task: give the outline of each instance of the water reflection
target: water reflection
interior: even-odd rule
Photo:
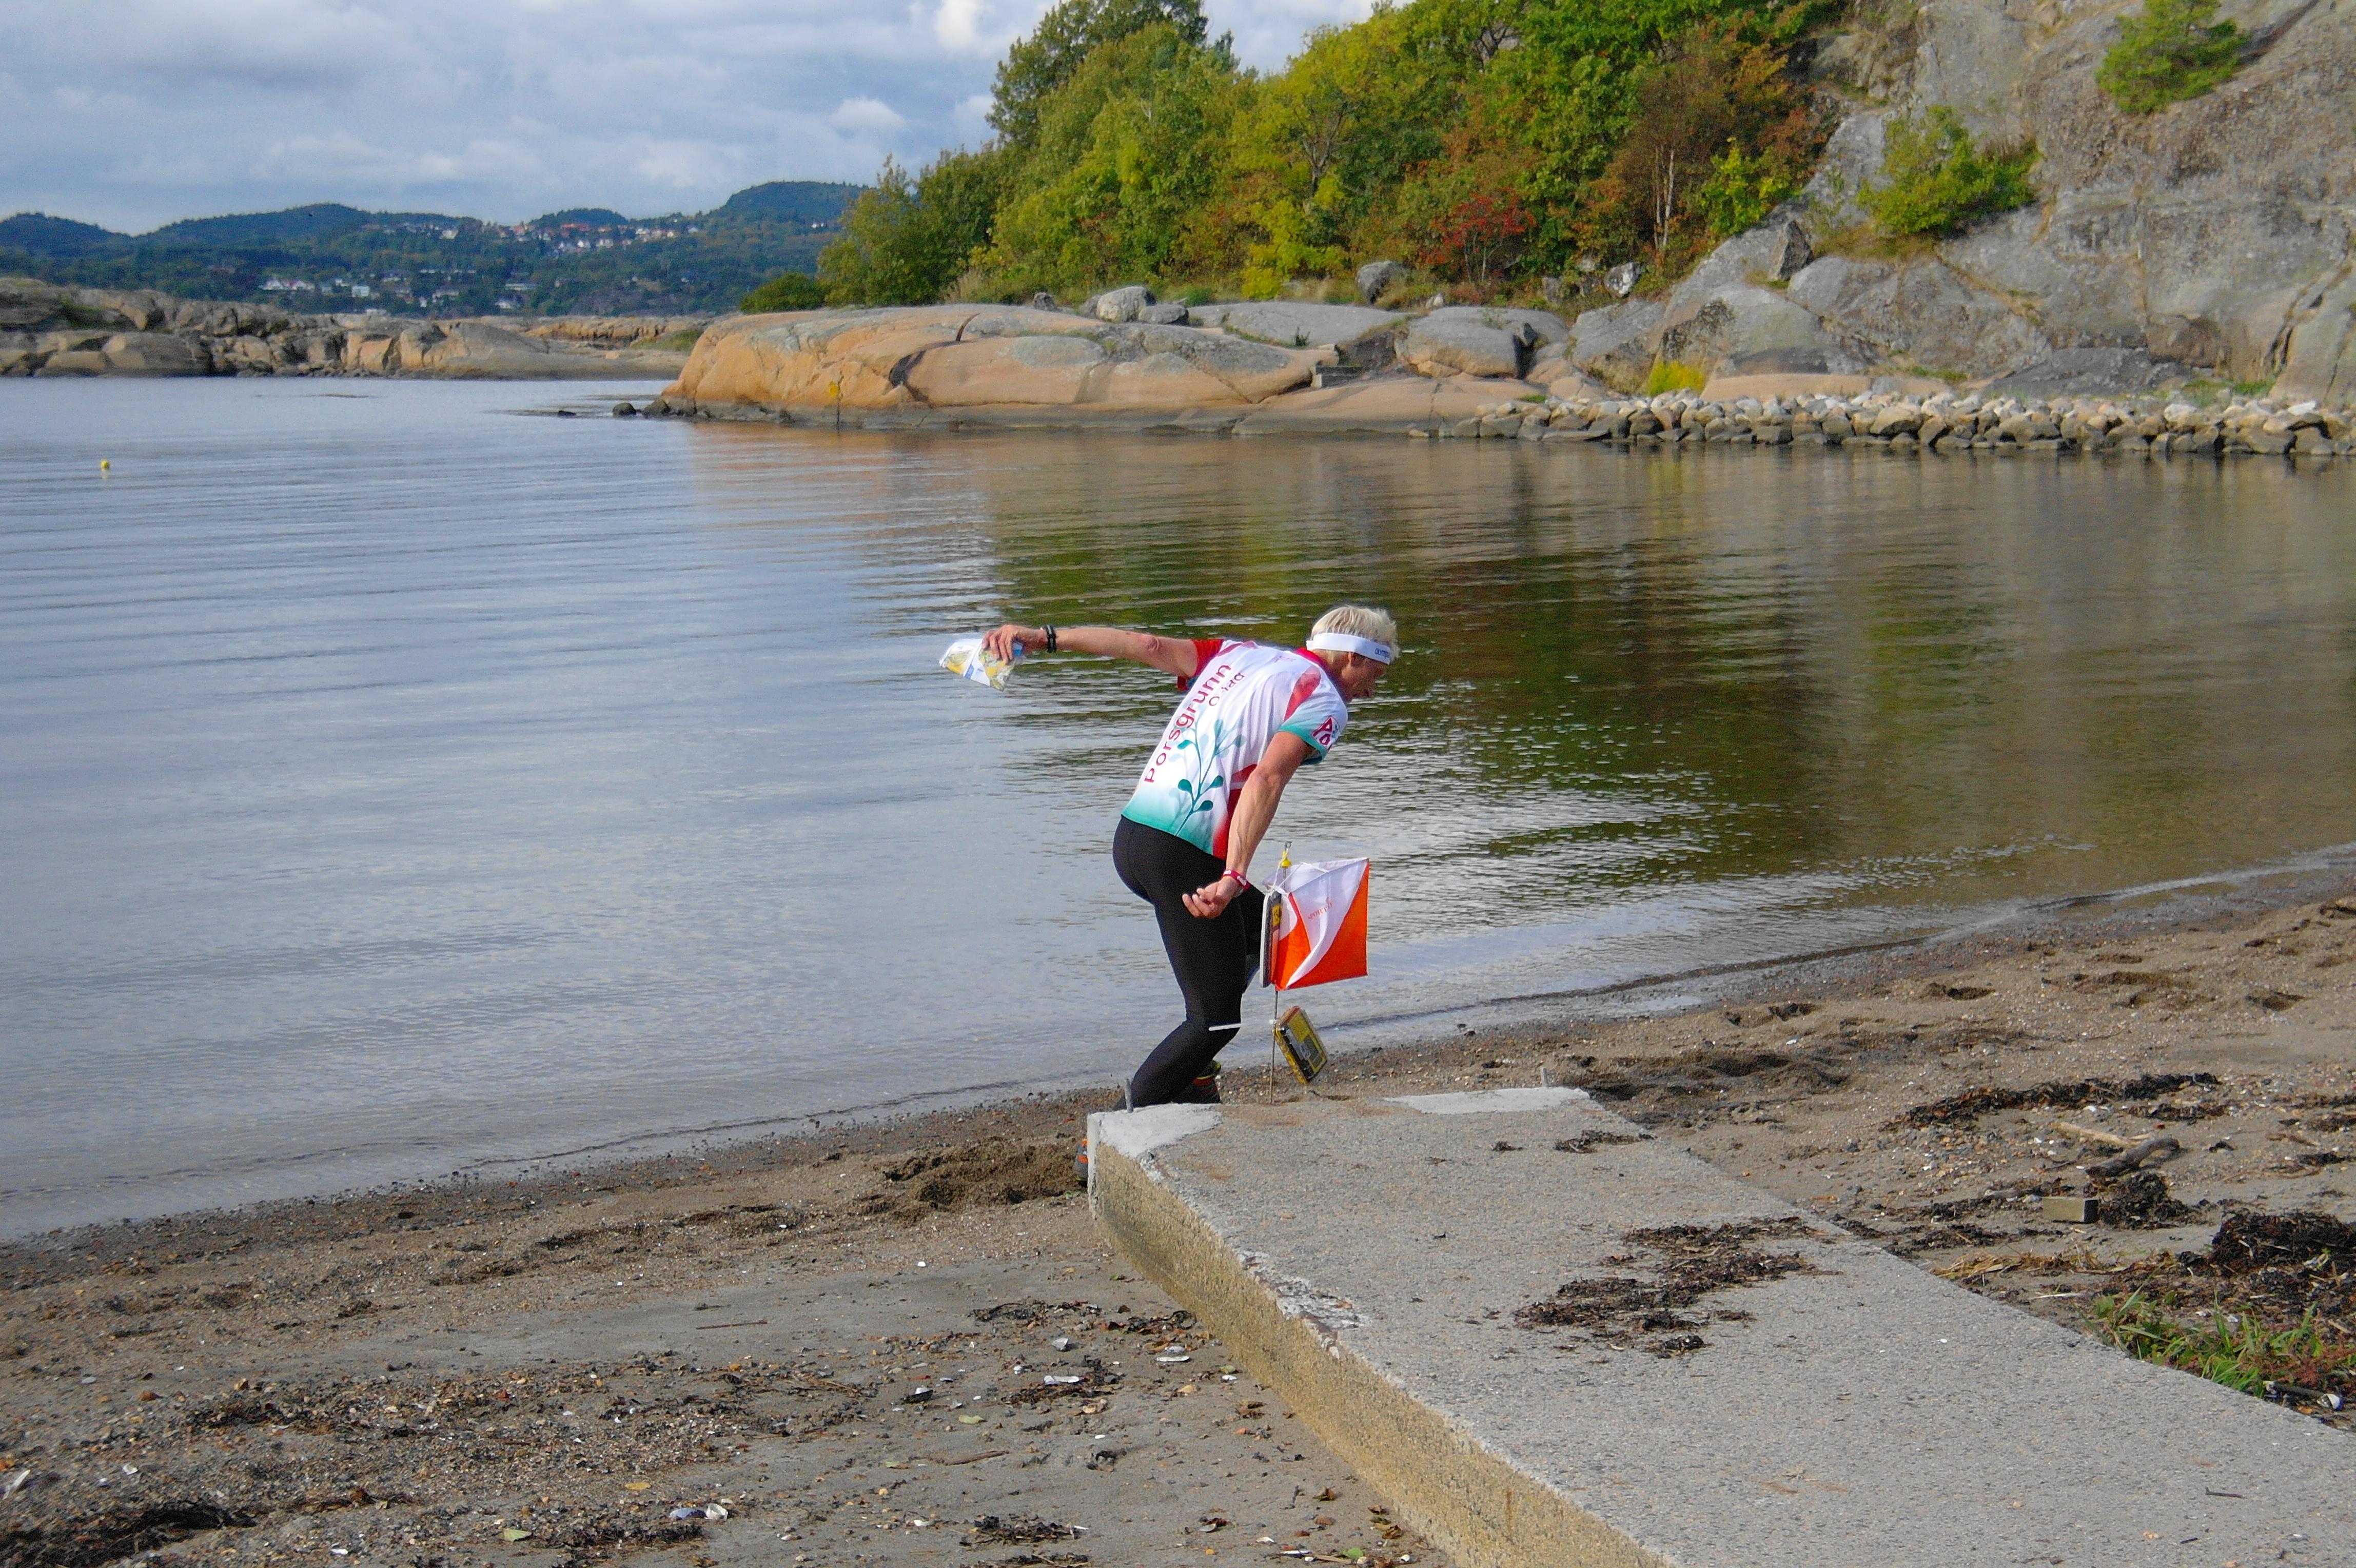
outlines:
[[[1330,772],[1287,806],[1295,834],[1364,843],[1386,862],[1390,929],[1402,938],[1546,919],[1611,891],[1835,872],[1847,899],[1944,903],[2106,886],[2265,859],[2340,836],[2350,755],[2351,534],[2347,478],[2280,467],[1545,451],[1499,444],[1155,442],[1085,438],[862,444],[894,509],[943,484],[958,570],[922,604],[874,607],[877,625],[910,634],[1015,613],[1289,638],[1336,597],[1373,597],[1401,615],[1408,649]],[[1072,665],[1026,675],[1006,720],[1043,735],[1009,767],[1021,787],[1115,800],[1161,698],[1130,671]],[[773,433],[700,432],[698,475],[720,496],[799,455]],[[910,565],[905,541],[882,548],[895,569]]]
[[[2206,873],[2346,840],[2355,593],[2348,475],[2234,466],[1531,450],[1519,445],[1069,436],[905,437],[507,415],[557,396],[538,389],[384,383],[331,401],[306,382],[0,384],[0,1230],[328,1187],[969,1088],[1123,1070],[1166,1026],[1172,991],[1149,920],[1110,875],[1110,826],[1173,693],[1148,672],[1077,660],[1023,670],[1002,698],[932,671],[942,644],[1012,612],[1291,639],[1336,598],[1388,603],[1408,639],[1395,674],[1287,803],[1280,841],[1376,857],[1376,975],[1317,998],[1321,1022],[1361,1020],[1914,929],[1970,904]]]

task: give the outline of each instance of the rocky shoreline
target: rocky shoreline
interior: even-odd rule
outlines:
[[[1093,316],[1032,307],[952,306],[825,311],[723,319],[708,330],[679,381],[632,412],[650,415],[865,430],[1108,429],[1236,435],[1362,434],[1661,446],[1881,447],[1895,452],[2074,453],[2157,456],[2340,458],[2356,452],[2356,411],[2273,396],[2207,404],[2168,392],[2120,396],[2025,396],[1894,375],[1772,374],[1719,376],[1699,390],[1640,396],[1616,393],[1580,366],[1599,326],[1592,312],[1573,326],[1547,312],[1454,307],[1408,317],[1367,307],[1298,305],[1171,307],[1150,321],[1125,300]]]
[[[706,330],[678,380],[634,413],[862,431],[1087,429],[1236,435],[1354,434],[1627,445],[1882,447],[1897,452],[2106,453],[2166,456],[2336,458],[2356,452],[2356,410],[2285,395],[2216,400],[2145,357],[2080,349],[1968,383],[1887,371],[1761,372],[1730,362],[1697,389],[1644,395],[1621,391],[1659,360],[1660,306],[1640,334],[1626,308],[1606,306],[1575,318],[1531,308],[1441,306],[1413,312],[1305,301],[1159,306],[1149,290],[1129,287],[1063,311],[1052,303],[824,310],[722,318]],[[1805,253],[1797,232],[1784,236],[1786,258]],[[1722,251],[1755,249],[1747,235]]]
[[[268,306],[188,300],[154,292],[67,287],[23,278],[0,278],[0,377],[395,376],[444,379],[583,380],[669,379],[688,362],[684,348],[653,346],[680,333],[700,330],[707,318],[579,317],[547,320],[414,319],[379,315],[301,315]]]

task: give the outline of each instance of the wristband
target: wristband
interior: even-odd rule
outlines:
[[[1231,868],[1223,871],[1220,880],[1233,878],[1248,890],[1252,886],[1248,878],[1243,873]]]
[[[1052,654],[1056,652],[1058,640],[1056,628],[1050,624],[1042,628],[1044,633],[1045,651]]]

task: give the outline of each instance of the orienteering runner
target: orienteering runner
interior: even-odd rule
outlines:
[[[1249,880],[1251,861],[1296,770],[1321,760],[1347,726],[1348,703],[1373,692],[1397,654],[1397,623],[1382,609],[1343,605],[1319,618],[1304,648],[1296,650],[1228,639],[1185,639],[1109,628],[1003,625],[984,638],[992,654],[1011,660],[1018,640],[1029,655],[1068,651],[1129,659],[1177,676],[1185,691],[1116,827],[1114,867],[1127,887],[1154,907],[1164,946],[1185,1003],[1185,1018],[1151,1053],[1129,1083],[1132,1105],[1218,1101],[1215,1058],[1240,1030],[1242,997],[1257,964],[1265,897]]]

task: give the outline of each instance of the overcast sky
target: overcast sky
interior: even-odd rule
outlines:
[[[633,216],[707,209],[744,186],[777,178],[866,181],[887,152],[916,165],[943,146],[980,142],[994,61],[1045,7],[1045,0],[0,0],[0,214],[34,209],[137,232],[173,220],[332,200],[369,209],[439,211],[512,222],[569,206],[609,206]],[[1245,64],[1280,66],[1312,26],[1365,16],[1366,0],[1208,0],[1214,32],[1232,29]]]

